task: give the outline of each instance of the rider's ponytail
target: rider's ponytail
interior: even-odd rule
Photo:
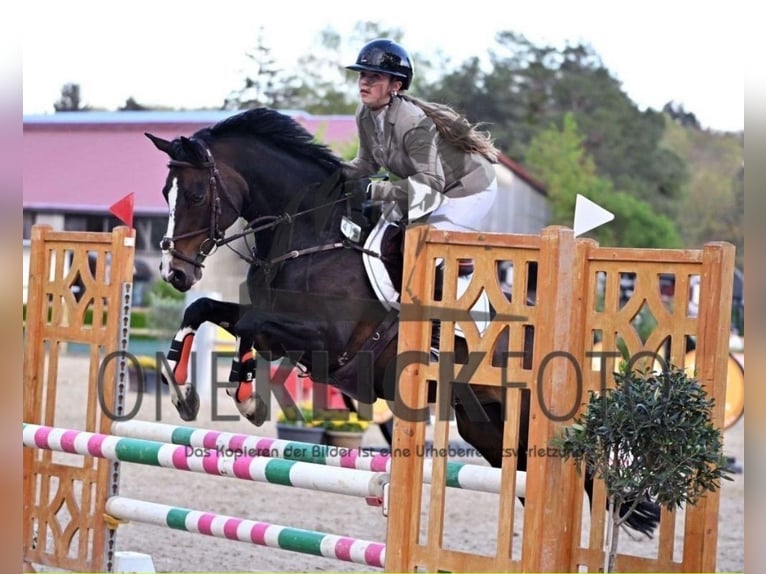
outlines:
[[[442,104],[427,102],[409,95],[399,94],[399,97],[416,105],[420,108],[431,118],[440,134],[449,142],[467,153],[479,153],[492,163],[496,163],[499,151],[494,145],[489,132],[479,130],[477,125],[472,125],[461,115],[450,107]]]

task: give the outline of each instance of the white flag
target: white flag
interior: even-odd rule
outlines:
[[[574,224],[573,228],[575,237],[583,234],[597,227],[614,219],[614,214],[585,197],[577,193],[574,217]]]

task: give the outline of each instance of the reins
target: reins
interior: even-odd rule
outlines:
[[[226,245],[238,239],[253,236],[260,232],[273,229],[285,223],[291,223],[297,218],[345,201],[349,201],[351,197],[345,196],[290,215],[286,213],[278,216],[262,216],[248,223],[243,231],[226,237],[216,242],[217,246]],[[342,248],[349,248],[377,256],[378,254],[355,244],[351,240],[344,240],[297,250],[292,250],[281,255],[266,259],[260,259],[255,256],[254,249],[251,249],[252,255],[245,254],[233,248],[232,249],[241,258],[251,264],[267,268],[277,263],[307,255]],[[271,219],[271,221],[256,227],[251,227],[264,219]]]

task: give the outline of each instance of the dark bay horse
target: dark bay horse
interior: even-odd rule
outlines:
[[[194,420],[200,404],[193,385],[185,384],[192,340],[198,328],[206,321],[219,325],[237,337],[238,347],[230,377],[234,389],[230,392],[240,412],[257,426],[270,414],[261,394],[277,388],[280,381],[271,377],[271,386],[261,384],[262,373],[252,351],[271,359],[286,358],[288,366],[298,363],[317,381],[331,383],[348,396],[368,405],[378,398],[394,401],[397,342],[397,316],[379,302],[368,280],[362,261],[363,245],[341,229],[356,225],[367,231],[370,227],[360,192],[367,182],[343,180],[340,160],[290,117],[261,107],[242,112],[190,136],[167,141],[146,133],[157,148],[169,156],[169,170],[163,193],[169,205],[168,231],[162,242],[161,276],[180,291],[188,291],[200,278],[206,256],[239,235],[225,237],[225,231],[241,217],[248,223],[241,235],[250,241],[250,249],[240,255],[250,262],[246,292],[237,303],[201,298],[188,306],[167,358],[177,384],[170,397],[184,420]],[[451,398],[460,435],[497,468],[502,462],[503,401],[501,388],[462,385],[466,392]],[[646,500],[629,519],[630,526],[649,535],[656,526],[659,507]],[[528,434],[529,392],[525,392],[519,434],[518,470],[525,470]],[[455,340],[456,360],[468,354],[463,339]],[[586,489],[592,493],[592,480],[586,477]]]

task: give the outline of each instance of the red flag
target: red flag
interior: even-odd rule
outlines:
[[[108,210],[128,226],[132,228],[133,224],[134,198],[134,193],[131,192],[127,195],[110,206]]]

